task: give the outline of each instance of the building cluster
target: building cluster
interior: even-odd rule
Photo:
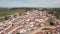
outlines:
[[[54,33],[52,34],[58,34],[58,32],[59,32],[60,28],[60,20],[56,18],[57,17],[51,14],[47,14],[49,13],[47,11],[43,11],[33,10],[34,11],[29,11],[25,14],[27,15],[20,15],[22,16],[16,15],[15,16],[11,15],[11,17],[9,19],[4,21],[5,22],[0,24],[1,29],[0,30],[0,34],[15,34],[19,32],[19,33],[24,34],[48,34],[46,33],[50,34],[47,32],[50,32],[50,30],[41,30],[44,28],[51,28],[52,29]],[[54,22],[54,25],[51,25],[50,22],[50,20],[53,24]],[[58,28],[59,30],[57,30],[55,29]],[[57,33],[56,31],[57,31],[58,31]],[[2,25],[3,25],[3,26],[2,27]]]

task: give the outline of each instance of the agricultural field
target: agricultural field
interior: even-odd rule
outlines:
[[[14,14],[19,12],[11,11],[0,11],[0,16],[4,16]]]
[[[9,15],[15,13],[13,12],[3,11],[5,12],[0,11],[0,16]]]
[[[23,9],[22,10],[18,10],[14,9],[16,10],[0,10],[0,16],[4,16],[14,14],[21,13],[25,13],[27,11]]]

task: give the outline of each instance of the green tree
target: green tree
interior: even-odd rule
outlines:
[[[5,16],[5,20],[6,20],[10,17]]]
[[[15,34],[21,34],[19,32]]]

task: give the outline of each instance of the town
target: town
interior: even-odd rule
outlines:
[[[56,17],[53,13],[53,15],[48,13],[47,11],[43,11],[35,10],[30,10],[32,11],[27,11],[24,16],[22,13],[22,15],[16,14],[18,15],[10,15],[9,19],[6,20],[2,22],[0,22],[0,34],[60,34],[60,20],[56,18]]]

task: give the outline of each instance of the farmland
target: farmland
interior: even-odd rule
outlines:
[[[4,16],[14,14],[19,12],[17,11],[0,11],[0,16]]]
[[[0,11],[0,16],[9,15],[15,13],[13,12],[3,11],[5,12]]]

